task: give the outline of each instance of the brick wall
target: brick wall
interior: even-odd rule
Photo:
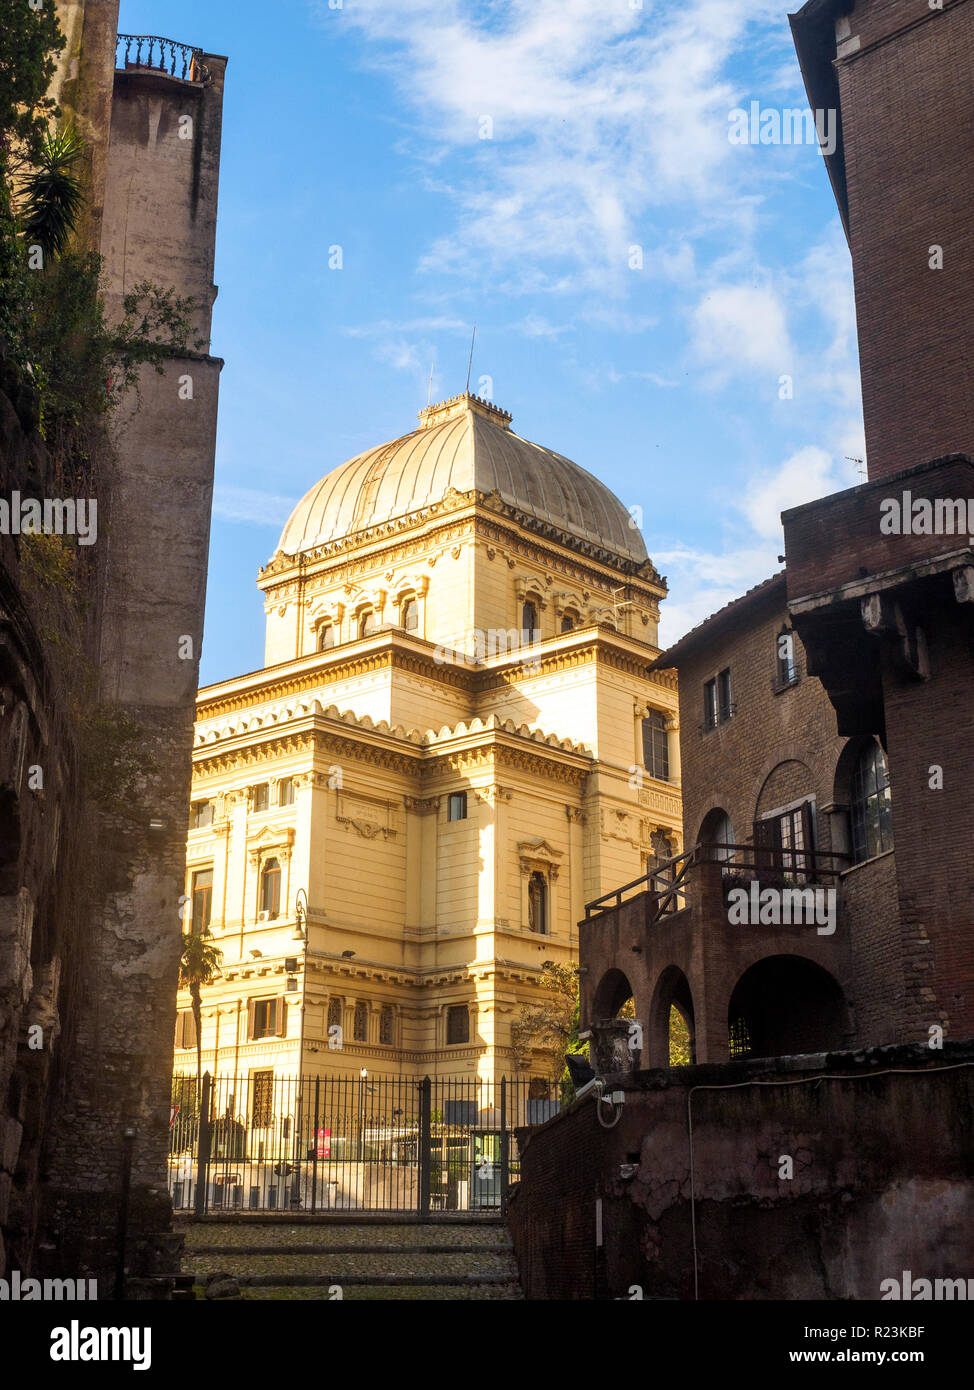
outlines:
[[[839,59],[838,68],[869,472],[871,478],[890,474],[946,452],[974,452],[974,369],[969,340],[974,297],[974,224],[969,216],[974,197],[974,7],[950,0],[938,11],[917,0],[859,0],[850,17],[850,37],[860,39],[859,50]],[[930,247],[943,247],[943,270],[929,269]]]
[[[696,1227],[696,1263],[700,1299],[879,1299],[882,1281],[907,1271],[928,1279],[970,1276],[968,1232],[974,1219],[974,1197],[969,1180],[974,1051],[968,1045],[937,1054],[925,1048],[902,1047],[784,1063],[699,1067],[673,1072],[639,1072],[618,1081],[627,1097],[616,1128],[601,1129],[592,1099],[583,1100],[528,1136],[521,1160],[522,1180],[512,1195],[508,1219],[527,1298],[628,1299],[635,1284],[645,1300],[694,1298],[694,1262],[690,1177],[692,1164]],[[602,1199],[604,1249],[595,1246],[595,1203]],[[793,1177],[782,1178],[781,1156],[793,1159]],[[689,1144],[688,1107],[692,1122],[693,1152]]]

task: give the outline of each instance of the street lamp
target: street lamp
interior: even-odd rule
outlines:
[[[303,942],[303,966],[301,986],[299,1046],[297,1081],[297,1110],[294,1143],[293,1177],[290,1199],[291,1209],[298,1209],[301,1204],[300,1188],[301,1180],[301,1144],[303,1129],[303,1059],[307,979],[307,961],[309,938],[308,922],[309,908],[307,893],[303,888],[298,888],[295,899],[295,923],[292,933],[292,939]]]
[[[359,1136],[358,1153],[360,1162],[364,1158],[363,1143],[364,1119],[366,1089],[366,1085],[368,1074],[366,1067],[362,1066],[360,1073],[360,1096],[359,1119]]]

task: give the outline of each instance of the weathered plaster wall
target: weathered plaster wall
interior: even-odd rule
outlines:
[[[510,1203],[510,1225],[528,1298],[627,1298],[636,1284],[645,1299],[694,1299],[693,1195],[699,1299],[879,1299],[881,1281],[909,1270],[920,1278],[970,1277],[970,1232],[974,1223],[974,1047],[957,1044],[938,1053],[916,1046],[727,1066],[635,1073],[618,1081],[626,1096],[621,1122],[611,1130],[600,1128],[593,1100],[584,1100],[526,1137],[521,1182]],[[604,1248],[596,1247],[596,1200],[602,1200]],[[784,1154],[795,1160],[792,1180],[778,1177]]]

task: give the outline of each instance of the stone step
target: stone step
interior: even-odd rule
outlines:
[[[518,1283],[490,1284],[483,1283],[423,1285],[399,1282],[395,1284],[345,1284],[342,1289],[344,1302],[357,1301],[524,1301],[524,1296]],[[242,1285],[240,1298],[244,1301],[336,1301],[327,1286],[279,1285]]]
[[[446,1254],[434,1255],[385,1249],[367,1254],[291,1254],[280,1251],[228,1256],[197,1252],[184,1263],[198,1284],[208,1275],[225,1271],[238,1280],[260,1277],[268,1283],[286,1275],[285,1283],[294,1278],[311,1282],[328,1281],[340,1283],[347,1278],[363,1282],[389,1280],[423,1279],[427,1282],[451,1282],[455,1278],[462,1280],[484,1278],[488,1281],[517,1278],[516,1265],[510,1251],[498,1254],[481,1251],[452,1250]]]
[[[209,1258],[213,1255],[510,1255],[511,1245],[337,1245],[333,1244],[297,1245],[276,1245],[196,1245],[189,1254]]]

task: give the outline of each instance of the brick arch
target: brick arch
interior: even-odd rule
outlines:
[[[635,1002],[635,991],[628,978],[622,971],[614,967],[606,971],[594,992],[591,1010],[592,1021],[614,1018],[627,999],[632,996]]]
[[[790,803],[808,795],[817,797],[818,787],[813,769],[804,758],[786,757],[778,759],[764,780],[753,804],[752,821],[778,806]],[[785,769],[797,769],[786,773]],[[782,774],[776,781],[776,776]]]
[[[809,760],[809,748],[795,743],[783,743],[775,746],[774,752],[768,757],[752,780],[747,802],[751,808],[757,808],[763,788],[771,775],[780,764],[795,761],[808,767],[814,783],[817,776],[816,770]],[[817,791],[817,785],[813,789]]]
[[[852,781],[854,770],[862,753],[874,742],[879,742],[871,735],[862,735],[849,738],[836,760],[833,778],[832,793],[834,802],[840,805],[848,806],[851,800]]]
[[[695,1036],[695,1014],[693,993],[687,976],[680,967],[671,964],[660,973],[653,991],[649,1009],[648,1066],[653,1067],[667,1067],[669,1063],[669,1029],[670,1009],[675,1006],[684,1018],[690,1034],[692,1060],[696,1059]]]
[[[828,967],[814,960],[810,954],[776,953],[763,955],[743,970],[729,993],[726,1018],[729,1032],[739,1019],[744,1021],[751,1042],[750,1055],[757,1057],[833,1051],[848,1045],[851,1028],[849,1012],[842,986]]]

